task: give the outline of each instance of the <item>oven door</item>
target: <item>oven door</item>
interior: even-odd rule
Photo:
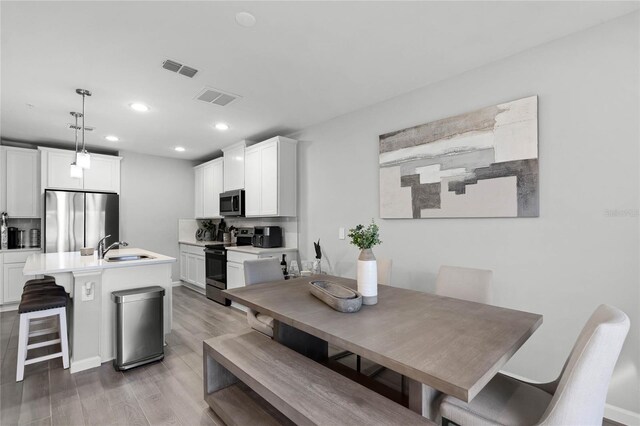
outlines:
[[[210,249],[208,248],[204,250],[205,254],[205,266],[206,284],[211,285],[223,290],[226,289],[226,249]]]

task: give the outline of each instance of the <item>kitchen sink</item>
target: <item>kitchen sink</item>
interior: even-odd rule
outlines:
[[[155,257],[144,255],[124,255],[120,256],[115,256],[104,259],[109,262],[113,262],[130,261],[137,260],[152,259]]]

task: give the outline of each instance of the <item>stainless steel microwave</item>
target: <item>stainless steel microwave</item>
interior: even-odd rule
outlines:
[[[232,190],[220,194],[220,215],[225,217],[230,216],[245,216],[245,190]]]

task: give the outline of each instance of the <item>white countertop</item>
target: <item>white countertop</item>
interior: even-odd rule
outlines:
[[[228,251],[233,251],[258,255],[268,253],[280,252],[293,251],[297,251],[297,248],[277,247],[279,248],[262,248],[250,246],[234,246],[230,247],[226,247]]]
[[[79,252],[41,253],[34,253],[28,257],[23,272],[24,275],[36,275],[88,270],[132,267],[175,262],[175,258],[152,252],[139,248],[125,248],[127,249],[110,250],[106,255],[106,259],[99,260],[96,253],[92,256],[81,256]],[[125,255],[133,255],[135,254],[146,255],[152,257],[148,259],[114,262],[107,261],[108,258]]]
[[[214,244],[219,244],[222,242],[216,241],[206,241],[186,240],[179,240],[179,244],[184,244],[188,245],[204,247],[205,245]]]
[[[39,247],[28,247],[26,248],[14,249],[10,249],[0,250],[0,253],[5,253],[20,252],[35,251],[39,251],[42,249]]]

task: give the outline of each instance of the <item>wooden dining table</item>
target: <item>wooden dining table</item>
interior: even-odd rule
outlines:
[[[378,286],[378,304],[369,306],[365,305],[357,313],[343,313],[334,310],[311,294],[309,290],[309,282],[315,280],[327,280],[356,289],[356,280],[326,275],[318,275],[258,284],[225,291],[227,298],[274,318],[277,329],[281,326],[349,351],[405,376],[408,383],[408,407],[431,418],[435,413],[431,402],[441,393],[451,395],[465,402],[472,400],[527,340],[541,324],[543,319],[541,315],[401,288],[382,285]],[[273,338],[288,346],[293,340],[290,332],[276,332]]]

